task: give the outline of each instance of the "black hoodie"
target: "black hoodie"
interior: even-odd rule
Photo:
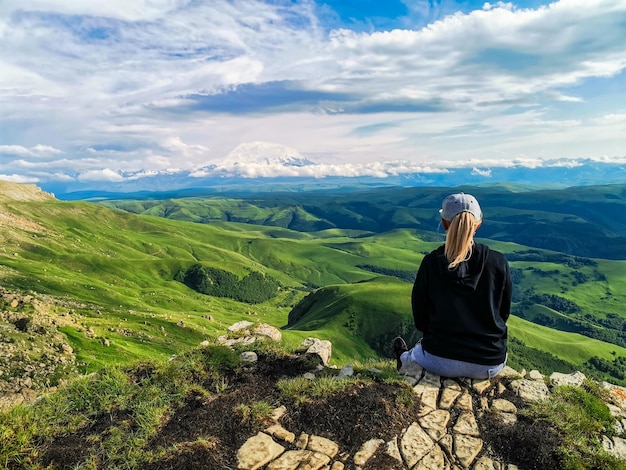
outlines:
[[[507,350],[507,331],[506,322],[510,313],[512,286],[507,260],[502,253],[489,249],[486,245],[476,244],[474,248],[471,258],[449,271],[443,245],[424,257],[417,274],[412,293],[412,308],[416,328],[423,333],[422,346],[425,351],[436,356],[484,365],[497,365],[505,361]]]

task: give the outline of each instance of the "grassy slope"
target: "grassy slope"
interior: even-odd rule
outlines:
[[[532,323],[512,315],[508,323],[511,337],[521,339],[528,346],[548,352],[559,358],[576,365],[580,365],[592,356],[596,356],[606,359],[613,359],[613,352],[626,357],[626,348],[586,337],[578,334],[559,331]]]
[[[229,324],[242,319],[264,321],[277,326],[286,326],[289,309],[306,294],[303,285],[336,286],[339,297],[319,306],[315,313],[284,332],[285,342],[293,347],[305,336],[325,337],[333,341],[335,363],[376,356],[371,346],[378,338],[393,334],[401,321],[410,322],[409,284],[385,277],[380,277],[356,266],[367,264],[393,269],[415,270],[424,254],[438,245],[440,241],[424,241],[420,232],[405,229],[379,234],[332,229],[316,233],[301,233],[274,227],[229,223],[202,225],[113,211],[96,204],[53,202],[6,202],[1,209],[39,225],[3,230],[0,269],[4,287],[39,291],[88,303],[73,309],[84,328],[92,327],[98,336],[110,339],[111,347],[105,347],[96,339],[87,339],[82,330],[69,327],[64,329],[82,361],[92,370],[108,363],[153,356],[164,357],[222,333]],[[199,261],[243,275],[249,270],[267,272],[295,290],[286,289],[276,300],[254,306],[201,295],[172,280],[176,271]],[[579,365],[593,355],[609,359],[611,351],[626,352],[616,346],[540,327],[512,318],[511,333],[531,345]],[[626,299],[624,264],[618,261],[599,261],[599,269],[608,277],[605,283],[589,282],[562,293],[598,316],[613,312],[624,315],[619,308]],[[555,279],[525,275],[523,283],[549,293],[570,284],[568,267],[546,263],[534,263],[545,270],[554,269],[562,271]],[[505,252],[527,248],[510,243],[488,242]],[[608,287],[614,295],[609,302],[598,299]],[[440,236],[429,235],[428,240],[437,240]],[[524,263],[518,262],[513,265],[524,269]]]
[[[205,197],[142,201],[107,201],[102,203],[131,211],[204,223],[218,220],[241,221],[258,224],[275,225],[303,231],[314,231],[330,227],[365,230],[381,233],[396,228],[415,227],[435,232],[439,223],[437,209],[442,198],[450,192],[451,188],[421,187],[398,188],[394,187],[347,193],[286,194],[282,193],[260,194],[245,198]],[[454,189],[471,192],[484,202],[486,223],[481,232],[490,239],[512,240],[524,245],[556,250],[577,255],[615,259],[626,259],[626,220],[623,216],[626,203],[626,187],[622,185],[593,186],[578,188],[520,190],[520,187],[497,186],[461,187]]]

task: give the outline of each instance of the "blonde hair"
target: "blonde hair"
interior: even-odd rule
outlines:
[[[453,218],[447,231],[444,251],[446,259],[449,262],[448,269],[453,270],[461,263],[470,259],[473,251],[474,241],[474,234],[480,225],[481,221],[476,221],[474,215],[469,212],[461,212]]]

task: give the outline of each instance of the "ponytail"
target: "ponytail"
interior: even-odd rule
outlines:
[[[474,234],[479,226],[481,221],[476,221],[473,214],[466,211],[456,215],[452,221],[446,233],[446,238],[444,251],[446,259],[449,262],[448,269],[453,270],[461,263],[470,259],[473,250],[474,242]]]

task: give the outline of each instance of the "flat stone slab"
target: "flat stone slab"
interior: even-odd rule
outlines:
[[[385,441],[381,439],[371,439],[363,444],[360,449],[356,453],[354,457],[354,461],[355,465],[361,466],[366,464],[369,460],[376,452],[381,445],[385,444]]]
[[[324,454],[332,458],[338,453],[339,448],[337,444],[333,441],[329,439],[315,435],[311,435],[308,440],[307,449],[315,452],[319,452]]]
[[[267,470],[294,470],[299,469],[314,470],[318,470],[328,465],[331,459],[326,455],[321,453],[308,450],[292,450],[286,452],[267,466]]]
[[[416,423],[412,423],[403,435],[400,442],[400,451],[407,466],[410,468],[414,467],[435,445],[433,441],[425,431]]]
[[[437,441],[447,433],[447,426],[450,420],[450,413],[445,410],[438,409],[420,418],[419,423],[422,427],[434,441]]]
[[[482,449],[483,445],[483,441],[479,438],[460,434],[454,435],[454,453],[463,468],[469,468],[470,466]]]
[[[470,412],[463,412],[458,418],[456,423],[453,428],[455,433],[471,436],[480,437],[480,431],[476,422],[474,414]]]
[[[268,435],[260,431],[256,436],[249,438],[237,452],[238,470],[257,470],[275,459],[285,451],[284,447],[277,443]]]

